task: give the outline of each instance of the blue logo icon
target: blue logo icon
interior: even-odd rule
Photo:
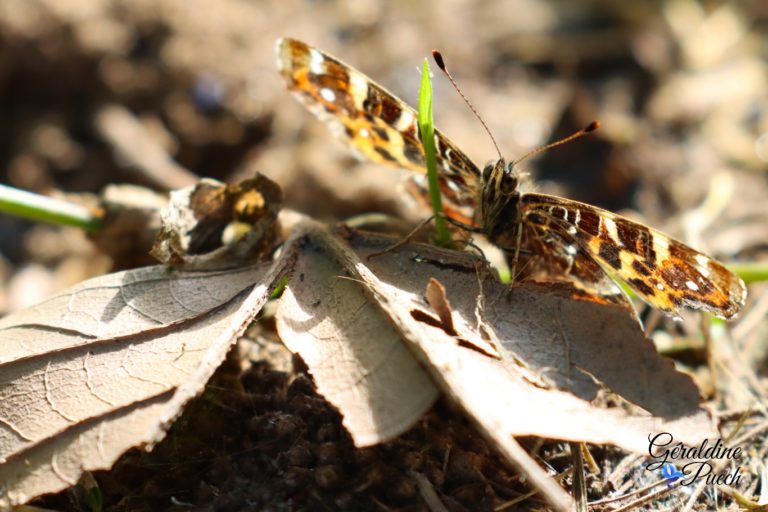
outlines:
[[[678,480],[684,477],[684,474],[679,471],[674,464],[670,463],[664,463],[661,470],[662,475],[667,481],[668,487],[672,487],[673,484]]]

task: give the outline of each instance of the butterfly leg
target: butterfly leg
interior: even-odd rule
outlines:
[[[412,240],[420,230],[435,218],[435,215],[431,215],[420,223],[409,233],[403,238],[397,242],[382,250],[368,255],[367,258],[369,261],[373,259],[392,252],[412,241]]]
[[[516,240],[513,259],[512,264],[510,269],[510,273],[511,283],[509,284],[514,283],[517,276],[517,265],[519,260],[522,241],[523,226],[520,222],[516,226],[515,240]]]
[[[461,229],[472,233],[476,233],[485,234],[485,229],[472,225],[470,225],[454,219],[444,214],[440,214],[446,221]]]

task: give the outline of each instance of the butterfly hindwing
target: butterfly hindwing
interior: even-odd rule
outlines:
[[[590,205],[553,196],[538,194],[526,194],[521,197],[523,221],[546,227],[572,239],[608,272],[624,281],[646,302],[667,313],[676,314],[684,307],[704,310],[722,318],[732,318],[744,304],[747,291],[742,280],[715,260],[652,228]]]
[[[625,306],[631,309],[624,294],[620,288],[595,260],[592,256],[572,239],[559,231],[529,223],[525,225],[520,247],[514,280],[532,280],[542,282],[567,282],[582,293],[595,299]]]

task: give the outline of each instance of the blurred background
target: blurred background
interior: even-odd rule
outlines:
[[[766,66],[768,6],[761,1],[727,2],[680,0],[638,2],[529,0],[347,1],[143,0],[1,0],[0,11],[0,181],[38,193],[96,193],[110,183],[136,183],[161,191],[185,185],[195,174],[232,182],[260,170],[284,186],[288,206],[329,221],[372,210],[403,215],[396,188],[400,173],[355,161],[348,150],[289,96],[275,66],[274,42],[283,35],[304,40],[350,63],[415,106],[421,63],[433,47],[441,50],[458,82],[486,121],[508,159],[600,119],[603,127],[594,135],[543,154],[525,164],[539,189],[628,213],[725,259],[756,259],[766,248],[768,223],[765,174],[768,149]],[[0,215],[0,314],[28,304],[59,288],[112,267],[76,230],[49,228]],[[497,156],[488,136],[443,76],[436,76],[435,124],[480,165]]]
[[[0,183],[47,195],[66,195],[88,202],[109,184],[131,183],[162,192],[187,185],[203,175],[232,183],[260,170],[284,187],[287,206],[330,222],[364,212],[383,212],[418,220],[425,214],[403,208],[399,191],[402,173],[356,161],[328,130],[291,98],[275,66],[274,40],[285,35],[303,40],[351,64],[415,106],[422,60],[434,47],[441,50],[453,74],[489,126],[506,158],[513,159],[599,119],[603,127],[588,137],[544,153],[522,164],[539,190],[595,204],[647,222],[727,262],[764,260],[768,249],[768,134],[767,55],[768,3],[760,1],[659,0],[640,2],[541,0],[304,0],[0,0]],[[118,510],[190,510],[191,505],[173,502],[176,496],[195,503],[229,503],[215,510],[242,510],[243,503],[270,504],[272,510],[295,510],[290,500],[274,505],[281,497],[332,495],[335,509],[369,492],[358,511],[422,505],[406,468],[417,467],[427,445],[439,446],[434,465],[454,500],[450,510],[491,509],[505,493],[485,481],[489,473],[508,471],[453,408],[443,405],[402,441],[367,451],[354,451],[339,424],[320,397],[313,396],[310,379],[272,370],[276,358],[252,355],[231,359],[222,377],[207,389],[214,405],[192,406],[178,428],[198,425],[193,433],[171,438],[151,455],[131,456],[122,477],[99,476],[101,488]],[[78,229],[44,226],[0,214],[0,316],[39,301],[56,291],[116,266]],[[445,78],[436,73],[434,109],[437,126],[480,165],[497,157],[490,139]],[[765,368],[765,285],[750,286],[750,303],[733,332],[741,347],[731,368]],[[322,449],[351,467],[335,481],[300,465]],[[67,493],[54,502],[57,509],[81,510]],[[240,376],[242,360],[254,360],[251,376]],[[328,490],[351,485],[346,502]],[[442,454],[447,445],[456,467],[446,469]],[[269,319],[254,328],[268,338]],[[527,485],[509,476],[507,481],[527,492]],[[708,358],[693,358],[698,369]]]

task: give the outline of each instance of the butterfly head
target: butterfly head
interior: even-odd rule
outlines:
[[[518,222],[518,207],[520,195],[519,186],[520,177],[515,168],[515,162],[508,162],[503,157],[495,162],[489,163],[482,171],[480,207],[480,221],[485,230],[488,237],[491,241],[496,241],[504,233],[508,233],[513,226]]]

